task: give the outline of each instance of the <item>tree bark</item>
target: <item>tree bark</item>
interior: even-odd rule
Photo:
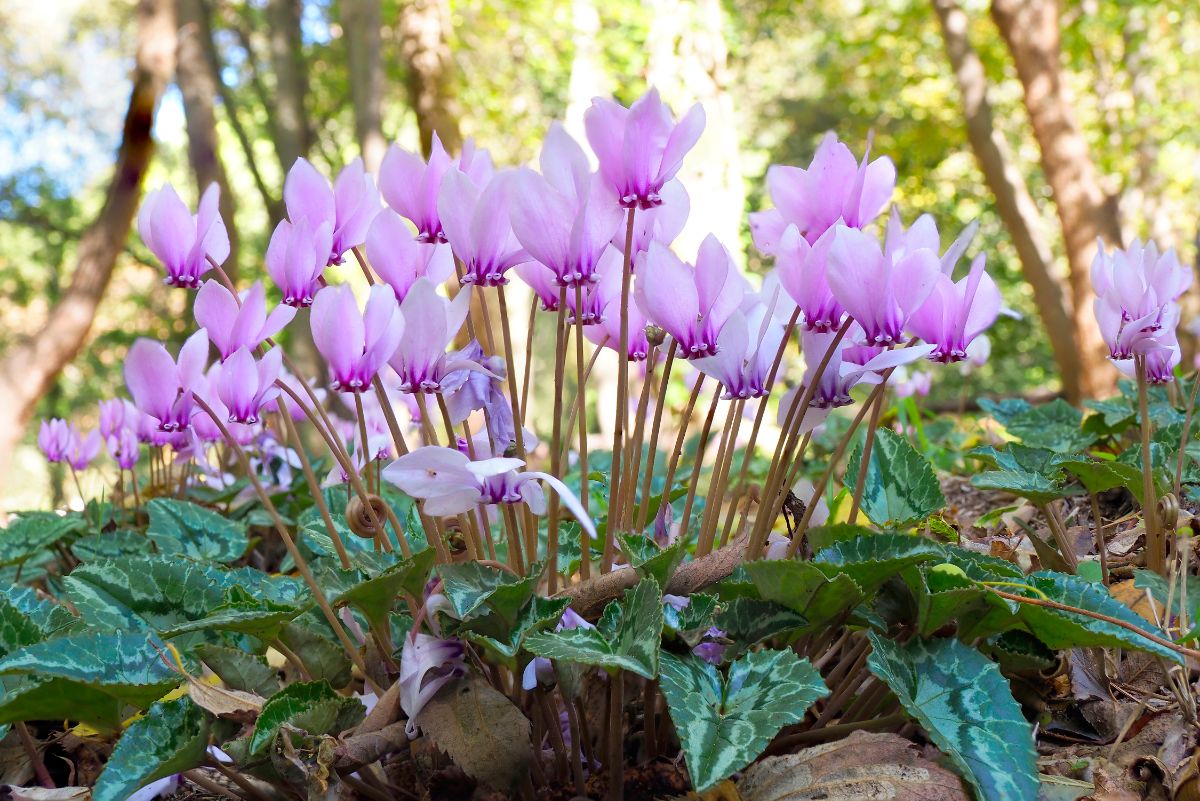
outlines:
[[[176,0],[176,11],[179,28],[177,53],[176,78],[183,100],[188,141],[188,158],[197,183],[196,201],[210,184],[216,183],[220,189],[219,208],[230,238],[230,255],[224,267],[235,279],[238,263],[238,237],[235,218],[236,200],[230,189],[224,164],[219,151],[219,141],[216,128],[215,99],[218,93],[213,71],[204,42],[206,31],[204,23],[205,16],[202,0]]]
[[[301,0],[267,0],[266,15],[269,27],[268,40],[275,92],[268,102],[273,107],[274,143],[282,169],[285,174],[297,159],[309,153],[313,139],[310,121],[305,108],[305,99],[308,93],[307,65],[304,58],[300,23],[302,8]]]
[[[175,68],[176,42],[176,20],[173,0],[142,0],[137,7],[137,48],[131,93],[115,167],[100,213],[80,238],[75,267],[69,286],[50,310],[45,324],[33,336],[8,350],[0,359],[0,483],[8,476],[13,452],[40,399],[63,368],[80,350],[91,328],[96,310],[111,280],[117,257],[124,248],[142,193],[144,178],[154,150],[152,129],[156,106]]]
[[[984,67],[968,36],[969,18],[955,0],[932,0],[940,22],[945,46],[961,97],[968,139],[985,180],[995,199],[997,210],[1017,251],[1025,277],[1032,289],[1035,303],[1044,326],[1060,373],[1064,395],[1075,404],[1082,399],[1082,367],[1067,303],[1058,280],[1051,273],[1053,258],[1042,228],[1041,217],[1024,179],[1012,159],[1003,136],[994,126],[992,109],[988,97],[988,82]]]
[[[400,8],[399,25],[403,55],[408,68],[407,85],[410,104],[416,114],[423,152],[428,156],[435,131],[448,153],[457,153],[463,144],[453,83],[453,59],[449,44],[451,25],[450,9],[447,0],[409,0]]]
[[[380,0],[342,0],[342,19],[346,42],[351,96],[354,113],[356,135],[366,168],[369,172],[376,173],[387,147],[387,142],[382,131],[382,102],[385,80],[381,54],[381,35],[382,17]]]
[[[990,11],[1012,56],[1024,93],[1024,101],[1040,151],[1042,167],[1053,194],[1067,254],[1072,305],[1072,321],[1081,360],[1081,391],[1093,397],[1113,390],[1117,374],[1106,362],[1107,353],[1092,312],[1093,293],[1090,282],[1090,263],[1095,253],[1097,237],[1112,245],[1120,245],[1121,235],[1115,202],[1104,192],[1086,140],[1074,113],[1073,99],[1062,67],[1058,3],[1054,0],[993,0]]]

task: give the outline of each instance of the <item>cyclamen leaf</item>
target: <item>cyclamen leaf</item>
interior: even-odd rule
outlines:
[[[661,656],[660,684],[678,735],[696,792],[703,792],[756,758],[780,729],[801,720],[812,703],[829,693],[816,668],[790,650],[768,651],[750,653],[731,664],[727,677],[723,677],[715,667],[694,656],[680,657],[664,651]]]
[[[434,563],[436,554],[431,548],[415,554],[411,559],[404,559],[370,577],[361,580],[330,599],[333,606],[352,605],[361,610],[374,625],[384,620],[399,598],[406,594],[416,599],[421,597],[422,590]]]
[[[11,586],[0,591],[0,597],[4,598],[38,626],[42,633],[47,636],[55,635],[79,624],[79,618],[72,614],[66,607],[40,596],[37,591],[29,587]]]
[[[1035,504],[1044,504],[1056,499],[1063,497],[1067,494],[1065,488],[1043,475],[1031,472],[1018,472],[1010,470],[996,470],[979,473],[971,478],[971,484],[977,488],[997,490],[1028,499]]]
[[[1033,407],[1010,417],[1004,424],[1009,433],[1030,447],[1042,447],[1059,452],[1084,450],[1096,441],[1095,435],[1081,428],[1083,417],[1081,412],[1063,399],[1059,398],[1044,405]]]
[[[659,646],[663,624],[663,613],[659,588],[654,581],[645,579],[625,593],[623,600],[608,603],[595,629],[579,628],[553,632],[536,632],[526,639],[526,649],[537,656],[597,666],[611,670],[622,669],[631,671],[651,680],[657,675]]]
[[[541,565],[535,565],[527,577],[518,577],[503,571],[473,562],[466,562],[459,564],[443,565],[437,569],[443,580],[443,591],[461,619],[466,620],[483,612],[485,606],[511,622],[518,612],[535,592],[541,573]]]
[[[1013,698],[1008,683],[995,664],[974,649],[955,639],[913,640],[903,646],[874,632],[867,633],[873,649],[867,661],[871,671],[891,688],[908,713],[918,721],[933,741],[955,764],[974,787],[979,800],[1036,801],[1039,789],[1032,729]]]
[[[895,533],[889,534],[884,533],[859,537],[852,540],[843,540],[815,554],[813,561],[828,575],[841,574],[848,575],[868,595],[906,567],[924,562],[939,561],[944,557],[945,549],[939,544],[919,536]]]
[[[277,671],[270,667],[263,658],[238,649],[209,644],[200,644],[196,650],[197,656],[228,686],[235,690],[251,692],[268,698],[279,690],[279,679]]]
[[[330,733],[348,728],[361,719],[364,709],[359,700],[338,695],[327,681],[293,683],[267,700],[257,721],[249,745],[251,753],[258,754],[266,750],[284,724],[292,724],[314,735]]]
[[[862,601],[865,596],[858,584],[846,574],[829,575],[813,563],[788,560],[746,562],[743,566],[763,600],[774,602],[802,616],[808,624],[817,625],[827,622]]]
[[[6,529],[0,530],[0,566],[17,565],[46,550],[56,543],[83,530],[86,526],[85,520],[76,515],[62,516],[47,512],[25,514],[11,521]]]
[[[250,546],[244,523],[230,519],[214,511],[190,502],[166,498],[155,498],[148,503],[149,523],[147,535],[156,545],[160,553],[185,556],[202,561],[231,562],[240,558]]]
[[[73,542],[70,547],[72,553],[83,561],[88,562],[104,559],[150,554],[154,551],[154,542],[142,533],[126,530],[89,534]]]
[[[734,643],[726,653],[726,658],[731,658],[764,639],[805,628],[809,625],[807,619],[777,603],[759,599],[742,597],[733,599],[724,611],[717,615],[715,623]]]
[[[187,696],[152,705],[143,716],[133,722],[118,741],[94,787],[92,801],[124,801],[136,790],[155,780],[196,767],[204,763],[208,744],[211,717]]]
[[[925,519],[945,506],[945,499],[931,465],[904,437],[886,428],[876,430],[874,446],[871,451],[861,501],[862,510],[870,520],[878,525],[903,526],[910,525]],[[861,462],[862,446],[854,451],[847,465],[846,478],[848,489],[853,493]]]
[[[471,639],[484,645],[506,660],[513,660],[528,636],[537,631],[557,624],[570,602],[568,598],[554,599],[534,596],[521,611],[514,622],[510,624],[495,613],[475,618],[465,623],[461,631]]]
[[[36,623],[5,598],[0,598],[0,657],[5,656],[23,647],[37,642],[43,639],[43,633]]]

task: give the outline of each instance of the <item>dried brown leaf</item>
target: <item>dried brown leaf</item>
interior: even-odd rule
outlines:
[[[366,732],[347,737],[337,744],[335,751],[335,766],[339,771],[354,768],[374,762],[387,754],[408,746],[408,741],[404,722],[396,722],[375,731]]]
[[[188,693],[192,700],[199,706],[217,716],[245,723],[254,721],[262,710],[265,699],[252,693],[222,688],[186,675],[188,683]]]
[[[466,773],[479,781],[500,789],[511,787],[527,770],[532,757],[530,722],[512,702],[483,679],[474,674],[445,688],[426,705],[415,721],[422,731]]]
[[[1134,612],[1152,624],[1157,625],[1162,618],[1164,607],[1152,599],[1144,588],[1136,588],[1134,578],[1112,584],[1109,589],[1111,594],[1114,598],[1127,606]]]

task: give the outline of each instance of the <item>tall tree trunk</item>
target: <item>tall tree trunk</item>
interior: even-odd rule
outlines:
[[[138,6],[137,47],[133,83],[115,168],[100,213],[83,234],[78,245],[76,269],[66,290],[50,310],[45,323],[33,336],[8,350],[0,359],[0,483],[8,476],[14,450],[40,399],[62,369],[79,352],[91,328],[96,311],[112,276],[118,255],[123,249],[141,197],[143,182],[154,148],[152,129],[157,103],[175,68],[176,25],[173,0],[142,0]]]
[[[366,169],[371,172],[376,172],[386,150],[387,144],[382,128],[382,101],[385,81],[381,53],[381,35],[382,17],[380,0],[342,0],[342,19],[348,55],[349,80],[354,114],[356,135]]]
[[[1105,363],[1107,352],[1093,315],[1090,267],[1098,237],[1112,245],[1121,243],[1121,233],[1115,204],[1102,188],[1084,136],[1073,110],[1073,101],[1062,66],[1058,6],[1056,0],[993,0],[990,11],[1009,49],[1024,90],[1024,101],[1041,154],[1041,163],[1055,200],[1070,270],[1069,279],[1072,301],[1072,320],[1081,360],[1081,391],[1093,396],[1109,392],[1115,387],[1116,372]]]
[[[453,85],[453,59],[449,44],[451,18],[448,0],[408,0],[401,7],[399,23],[403,55],[408,68],[407,85],[410,104],[416,114],[423,152],[428,155],[435,131],[448,152],[456,153],[462,144],[457,105]]]
[[[1035,303],[1049,339],[1066,397],[1074,403],[1081,401],[1081,362],[1075,342],[1073,327],[1061,286],[1051,272],[1053,258],[1042,228],[1042,220],[1021,173],[1014,164],[1003,136],[994,126],[992,109],[988,99],[988,83],[984,67],[968,36],[969,18],[954,0],[932,0],[941,25],[945,46],[962,100],[967,135],[978,164],[995,199],[998,212],[1018,253],[1024,274],[1032,289]]]
[[[266,16],[269,27],[268,41],[274,81],[274,94],[271,98],[273,109],[274,143],[282,168],[285,174],[297,158],[308,156],[313,139],[309,118],[305,109],[305,101],[308,91],[307,66],[304,59],[301,26],[302,0],[267,0]]]
[[[215,183],[220,187],[220,211],[229,234],[231,254],[225,265],[225,270],[235,277],[238,264],[238,239],[235,216],[235,198],[230,188],[225,167],[220,155],[216,126],[215,101],[218,91],[204,42],[206,34],[205,15],[202,0],[176,0],[176,11],[179,28],[176,71],[176,78],[183,100],[188,141],[188,157],[197,183],[197,200],[210,184]]]

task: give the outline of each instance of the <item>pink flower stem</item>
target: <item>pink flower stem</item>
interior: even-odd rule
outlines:
[[[376,283],[369,267],[358,246],[351,247],[351,249],[357,261],[368,284],[372,287]]]
[[[713,398],[700,435],[697,451],[689,480],[689,488],[682,515],[679,529],[681,537],[686,537],[688,532],[691,512],[700,482],[700,475],[703,465],[710,437],[709,436],[721,395],[719,383],[713,394]]]
[[[619,527],[627,528],[632,519],[633,505],[638,484],[637,479],[641,464],[643,447],[645,439],[645,426],[650,392],[655,383],[653,379],[657,360],[657,346],[651,345],[648,351],[646,363],[647,371],[643,381],[636,413],[633,433],[627,447],[629,456],[621,484],[621,496],[617,498],[619,517]],[[673,339],[672,349],[676,344]]]
[[[623,443],[627,419],[629,315],[630,289],[632,274],[632,251],[635,215],[635,208],[629,207],[627,214],[623,259],[618,356],[617,414],[614,429],[610,485],[610,498],[618,495]],[[606,530],[606,539],[601,567],[601,574],[609,572],[612,564],[614,539],[617,533],[611,523]]]
[[[640,492],[641,498],[637,502],[636,515],[632,514],[635,497],[631,494],[629,500],[631,518],[634,522],[634,531],[643,531],[646,524],[644,515],[648,502],[656,465],[658,449],[657,445],[661,428],[661,423],[665,407],[666,394],[675,356],[678,348],[678,342],[672,338],[663,367],[662,374],[655,399],[655,410],[649,439],[651,450],[642,479]],[[664,500],[669,502],[670,487],[665,490]],[[630,472],[635,481],[639,467]],[[640,459],[640,443],[635,455]],[[639,419],[644,417],[644,413],[639,413]]]
[[[1143,517],[1146,536],[1146,566],[1160,575],[1165,575],[1166,568],[1165,545],[1157,518],[1157,497],[1154,481],[1151,448],[1151,434],[1152,424],[1149,417],[1146,361],[1144,357],[1135,355],[1134,359],[1138,390],[1139,414],[1143,479]]]
[[[686,434],[706,377],[704,373],[699,373],[684,411],[679,419],[679,427],[674,445],[669,458],[665,480],[663,502],[668,502],[673,486],[674,479],[682,452],[684,448]],[[637,531],[645,528],[649,507],[649,496],[644,495],[637,514]]]
[[[561,287],[557,312],[554,385],[554,398],[550,450],[551,460],[550,471],[552,475],[562,475],[561,467],[566,461],[560,454],[562,443],[563,386],[565,375],[565,358],[567,327],[565,323],[566,307],[566,287]],[[551,595],[556,591],[558,578],[559,506],[558,493],[553,493],[550,498],[548,512],[548,590]],[[580,572],[583,579],[590,578],[591,569],[588,536],[581,530],[581,550]]]

